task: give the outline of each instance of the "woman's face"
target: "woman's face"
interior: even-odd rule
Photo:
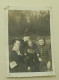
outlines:
[[[44,41],[45,40],[41,39],[40,38],[39,43],[42,47],[44,45]]]
[[[30,39],[28,42],[29,47],[30,46],[32,45],[32,41]]]
[[[15,41],[14,46],[16,46],[18,49],[20,46],[20,41],[16,40],[16,43]]]
[[[28,41],[29,39],[28,35],[27,37],[26,35],[23,39],[24,41]]]

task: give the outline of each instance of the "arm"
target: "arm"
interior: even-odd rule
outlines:
[[[51,48],[49,48],[48,52],[49,58],[48,57],[47,67],[49,71],[51,68],[51,59],[52,61],[51,56]]]
[[[9,60],[10,64],[9,64],[11,69],[12,69],[17,66],[17,62],[15,61],[15,57],[13,53],[10,53],[9,58]]]

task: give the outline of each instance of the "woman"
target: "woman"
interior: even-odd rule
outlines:
[[[26,56],[28,68],[29,73],[30,72],[37,72],[39,68],[38,64],[38,60],[37,55],[34,48],[33,44],[31,40],[30,41],[29,39],[28,44],[26,51]]]
[[[26,66],[25,64],[24,57],[21,53],[20,51],[20,47],[21,41],[17,39],[13,40],[13,47],[9,57],[10,65],[9,63],[10,67],[10,72],[22,72],[26,71],[25,67],[26,69],[25,65]]]
[[[45,39],[44,40],[43,38],[39,40],[39,45],[40,53],[38,57],[40,63],[39,68],[41,72],[46,71],[52,70],[51,69],[51,49],[49,44],[46,44]]]

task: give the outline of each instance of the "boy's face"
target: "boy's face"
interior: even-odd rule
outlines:
[[[40,38],[39,43],[42,47],[44,45],[44,41],[45,40],[41,39]]]

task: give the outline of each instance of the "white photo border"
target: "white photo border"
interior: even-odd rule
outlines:
[[[55,68],[54,55],[54,46],[53,35],[54,31],[53,33],[53,28],[52,15],[53,17],[52,13],[53,11],[51,6],[43,6],[35,7],[31,7],[17,6],[8,6],[5,8],[6,14],[6,27],[7,25],[6,34],[7,35],[6,38],[7,39],[6,42],[7,43],[6,46],[7,44],[6,51],[6,57],[7,71],[7,77],[32,77],[45,76],[55,76],[56,75]],[[50,34],[51,38],[51,44],[52,48],[51,46],[52,56],[52,70],[54,71],[48,72],[23,72],[13,73],[9,73],[9,52],[8,39],[8,10],[50,10],[50,28],[51,36]]]

